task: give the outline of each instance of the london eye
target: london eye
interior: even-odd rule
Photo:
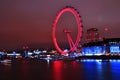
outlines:
[[[82,33],[82,25],[81,18],[78,11],[74,8],[69,6],[66,7],[62,9],[58,12],[53,24],[52,29],[52,37],[54,45],[56,49],[59,53],[64,54],[72,52],[76,50],[77,46],[78,46],[80,41],[81,41]],[[67,51],[65,51],[59,46],[56,33],[57,33],[56,27],[57,29],[58,26],[57,25],[59,22],[60,17],[65,13],[68,12],[72,13],[76,21],[77,29],[77,36],[74,42],[71,36],[72,32],[72,31],[68,29],[64,29],[63,32],[64,33],[66,34],[67,40],[69,44],[69,48],[70,47]]]

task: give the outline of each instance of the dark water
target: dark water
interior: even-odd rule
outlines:
[[[16,60],[18,61],[14,61],[10,64],[0,63],[0,80],[120,80],[120,61],[105,62],[101,62],[91,61],[92,62],[86,61],[50,61],[48,62],[44,60]]]

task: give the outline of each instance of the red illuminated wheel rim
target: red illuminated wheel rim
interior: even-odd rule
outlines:
[[[53,42],[55,47],[59,53],[64,54],[72,52],[76,49],[81,39],[82,33],[82,26],[81,19],[79,13],[76,11],[77,10],[72,7],[66,7],[64,8],[58,12],[58,13],[53,24],[52,31],[52,36]],[[60,48],[57,42],[56,35],[56,29],[58,21],[62,14],[66,12],[69,12],[73,14],[75,18],[77,23],[77,28],[78,26],[77,30],[78,34],[77,32],[77,38],[75,42],[74,41],[74,46],[73,46],[67,51],[66,52]]]

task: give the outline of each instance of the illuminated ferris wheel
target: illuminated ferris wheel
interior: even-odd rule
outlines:
[[[66,7],[60,10],[57,15],[54,21],[52,29],[52,36],[53,42],[55,47],[59,53],[64,54],[72,52],[76,49],[81,39],[82,33],[82,24],[81,19],[79,13],[75,10],[77,9],[73,9],[75,8],[68,6],[70,7]],[[67,13],[65,12],[69,12],[73,14],[77,23],[77,36],[75,41],[74,42],[71,36],[72,32],[72,31],[68,29],[64,29],[63,32],[66,33],[67,37],[67,40],[69,44],[70,48],[69,50],[65,51],[62,49],[60,47],[58,43],[56,32],[57,32],[56,27],[57,29],[57,24],[59,20],[59,19],[62,15],[63,13]]]

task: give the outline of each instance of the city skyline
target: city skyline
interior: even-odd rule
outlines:
[[[1,36],[0,45],[0,49],[2,48],[9,49],[13,49],[22,48],[22,46],[27,45],[31,47],[32,48],[43,48],[47,49],[53,47],[54,47],[52,40],[52,28],[53,22],[56,16],[56,15],[60,9],[64,8],[64,7],[69,5],[77,9],[77,10],[81,16],[83,24],[83,37],[85,37],[86,30],[93,27],[98,28],[100,35],[102,35],[102,37],[113,38],[120,38],[120,32],[119,34],[120,27],[119,29],[120,23],[119,24],[120,18],[120,9],[119,11],[120,4],[119,6],[120,1],[106,0],[98,0],[100,1],[92,0],[93,1],[85,0],[74,0],[76,1],[70,0],[63,0],[59,1],[57,0],[49,1],[45,0],[43,1],[33,0],[35,1],[29,0],[10,0],[12,1],[6,0],[1,0],[0,3],[0,8],[1,12],[0,19],[0,38]],[[73,25],[74,26],[76,25],[74,21],[73,20],[73,24],[69,24],[72,20],[70,19],[73,19],[74,20],[72,16],[71,15],[66,13],[61,17],[61,21],[58,25],[58,27],[63,26],[70,26],[71,29],[74,29]],[[105,34],[104,30],[106,27],[108,30]],[[67,21],[65,24],[64,21]]]

